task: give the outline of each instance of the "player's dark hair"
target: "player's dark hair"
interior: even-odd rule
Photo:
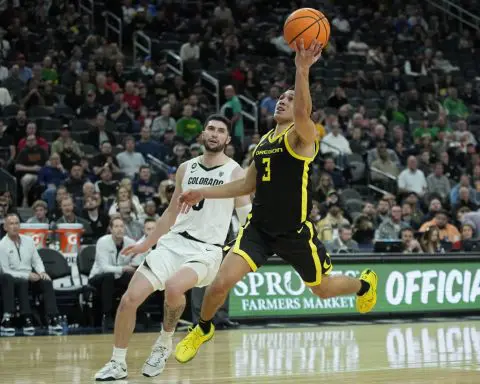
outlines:
[[[223,122],[226,126],[229,134],[231,134],[232,130],[232,125],[230,120],[224,116],[220,114],[213,114],[209,116],[208,116],[206,120],[205,119],[204,129],[205,129],[210,121],[215,120]]]
[[[144,225],[150,222],[156,223],[156,220],[152,218],[149,217],[144,220]]]

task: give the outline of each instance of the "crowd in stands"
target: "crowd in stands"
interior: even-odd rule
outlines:
[[[3,12],[2,89],[3,117],[0,140],[2,164],[18,178],[18,200],[7,192],[2,198],[4,212],[14,209],[13,202],[35,209],[28,223],[79,222],[87,228],[85,241],[94,241],[106,233],[109,214],[120,213],[127,222],[127,234],[135,239],[141,238],[143,220],[160,216],[171,195],[176,169],[181,162],[202,152],[199,136],[205,116],[215,108],[198,80],[199,68],[212,72],[224,81],[222,112],[234,121],[234,140],[226,152],[246,166],[259,136],[274,127],[273,112],[278,94],[293,83],[293,54],[281,37],[281,18],[291,10],[260,1],[178,4],[170,2],[156,6],[154,2],[125,0],[120,4],[107,4],[107,10],[120,14],[125,28],[125,51],[134,31],[140,30],[157,39],[175,39],[184,65],[184,77],[169,72],[165,59],[148,56],[130,67],[129,58],[116,44],[105,40],[92,25],[92,20],[66,1],[57,1],[48,6],[26,1],[23,7],[10,7]],[[403,226],[422,232],[428,226],[439,227],[441,241],[447,235],[435,213],[441,211],[458,231],[448,231],[448,239],[454,243],[464,237],[465,217],[475,217],[480,187],[480,168],[476,136],[480,129],[480,102],[477,90],[479,32],[440,22],[439,15],[419,5],[396,3],[387,9],[381,2],[361,2],[356,6],[340,1],[336,9],[321,5],[332,24],[332,37],[319,64],[312,69],[311,82],[315,119],[322,141],[313,176],[318,212],[312,212],[321,239],[327,242],[339,239],[339,232],[350,234],[364,245],[380,240],[398,239]],[[259,132],[254,132],[244,118],[239,93],[259,103]],[[370,190],[356,197],[343,193],[350,185],[367,181],[384,192],[373,196]],[[475,239],[477,235],[476,220],[467,219]],[[371,236],[363,236],[362,227],[370,228]],[[375,37],[384,36],[380,44]],[[401,215],[394,214],[400,206]],[[350,230],[337,231],[344,226]]]
[[[283,19],[294,9],[305,5],[301,0],[289,4],[256,0],[204,2],[105,1],[105,9],[117,14],[123,22],[123,46],[102,36],[103,26],[66,0],[11,2],[0,16],[0,163],[18,182],[17,197],[11,189],[0,192],[0,222],[7,213],[18,211],[23,222],[52,224],[79,223],[85,227],[83,243],[94,243],[109,231],[110,217],[119,214],[125,225],[125,236],[138,241],[144,234],[144,224],[159,218],[173,195],[176,168],[185,160],[202,153],[201,133],[205,117],[215,110],[215,103],[199,79],[204,70],[221,81],[221,112],[233,121],[233,140],[225,152],[246,167],[261,136],[275,126],[273,115],[278,95],[294,83],[293,53],[282,37]],[[310,85],[313,101],[313,118],[321,139],[320,153],[313,166],[312,179],[315,201],[310,215],[320,238],[332,252],[370,250],[378,243],[401,241],[401,251],[413,253],[476,249],[480,233],[480,159],[477,138],[480,128],[479,77],[480,33],[451,20],[445,23],[442,15],[425,4],[394,1],[387,7],[382,1],[335,2],[335,7],[318,2],[332,24],[332,35],[319,63],[311,70]],[[173,73],[159,48],[132,65],[131,42],[134,31],[143,31],[161,48],[173,49],[183,60],[184,76]],[[258,104],[258,132],[245,114],[240,94]]]

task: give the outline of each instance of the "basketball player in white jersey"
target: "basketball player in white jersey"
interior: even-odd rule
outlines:
[[[194,287],[200,287],[208,285],[213,281],[222,260],[222,245],[226,239],[234,207],[243,224],[251,208],[249,196],[229,199],[205,200],[193,207],[188,214],[179,215],[176,201],[183,190],[203,187],[207,185],[220,185],[243,177],[244,171],[237,163],[224,154],[224,148],[230,141],[229,131],[231,126],[229,120],[220,115],[212,115],[207,120],[202,134],[205,148],[205,153],[180,165],[176,177],[176,188],[169,206],[157,223],[154,231],[141,243],[126,248],[123,252],[126,255],[146,253],[158,241],[157,248],[149,253],[134,275],[126,292],[122,298],[115,318],[114,343],[113,353],[110,360],[95,376],[96,381],[109,381],[127,378],[126,352],[129,340],[135,326],[137,308],[156,290],[165,290],[164,320],[161,333],[143,367],[142,375],[150,377],[158,375],[163,371],[167,360],[172,351],[172,337],[179,319],[184,310],[186,302],[184,293]]]

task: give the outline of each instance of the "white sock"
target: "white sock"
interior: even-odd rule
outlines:
[[[118,362],[126,365],[126,360],[127,348],[117,348],[114,346],[113,348],[112,359]]]
[[[175,332],[175,330],[170,332],[165,331],[162,326],[162,329],[159,338],[157,340],[158,343],[160,340],[171,339],[173,336]]]

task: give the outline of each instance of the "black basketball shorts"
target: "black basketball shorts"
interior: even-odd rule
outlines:
[[[323,244],[318,240],[316,230],[311,222],[306,221],[300,229],[280,235],[271,235],[257,228],[249,222],[241,229],[233,246],[232,251],[245,259],[253,271],[264,265],[272,255],[277,255],[296,270],[307,286],[316,286],[320,284],[323,275],[327,275],[332,271],[333,267],[330,256],[327,252]]]

